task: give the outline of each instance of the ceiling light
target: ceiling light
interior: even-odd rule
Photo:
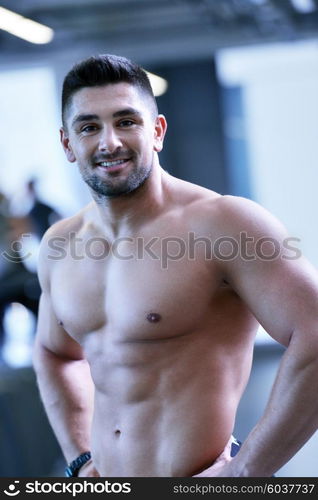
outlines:
[[[165,93],[168,87],[168,83],[165,79],[147,71],[146,72],[149,78],[155,97],[157,97]]]
[[[310,13],[316,10],[316,6],[314,0],[290,0],[293,6],[298,12],[306,14],[306,13]]]
[[[0,29],[8,32],[29,42],[37,44],[44,44],[49,43],[53,39],[54,33],[52,29],[39,23],[15,13],[7,9],[0,7]]]
[[[250,2],[257,5],[261,5],[265,3],[267,0],[250,0]]]

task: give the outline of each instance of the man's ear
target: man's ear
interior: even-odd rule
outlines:
[[[63,127],[61,127],[60,130],[60,140],[65,153],[67,158],[69,162],[75,162],[76,160],[75,156],[71,147],[70,144],[68,135]]]
[[[164,137],[167,129],[167,123],[164,115],[159,114],[156,118],[155,126],[154,143],[154,151],[159,152],[162,150]]]

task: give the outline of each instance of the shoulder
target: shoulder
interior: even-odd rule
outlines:
[[[217,217],[223,223],[228,221],[235,223],[243,223],[251,220],[270,217],[271,215],[265,208],[250,199],[238,196],[228,195],[224,195],[208,188],[177,178],[170,176],[170,192],[172,193],[174,201],[185,211],[191,211],[208,217],[208,219]]]
[[[282,221],[268,210],[255,201],[243,197],[228,195],[222,195],[206,189],[203,191],[197,191],[189,203],[184,206],[184,217],[189,225],[201,234],[212,238],[213,241],[219,238],[234,238],[241,242],[242,235],[244,242],[247,236],[257,240],[261,238],[269,238],[281,241],[288,237],[288,232]]]
[[[48,247],[51,240],[55,238],[65,239],[65,242],[68,242],[72,235],[79,232],[83,225],[84,221],[83,211],[82,211],[70,217],[62,219],[54,223],[44,234],[41,241],[41,250],[45,251]]]
[[[270,266],[274,269],[275,264],[294,259],[296,255],[299,255],[298,246],[294,247],[292,243],[299,243],[299,239],[292,237],[283,223],[275,215],[258,203],[246,198],[226,195],[219,198],[210,209],[210,214],[206,218],[205,228],[212,237],[214,248],[222,265],[231,266],[244,262],[250,265],[251,261],[260,266],[265,263],[267,270]],[[284,259],[277,259],[280,255]]]
[[[273,236],[286,235],[287,231],[282,222],[279,218],[264,207],[258,203],[250,199],[237,196],[225,195],[218,198],[213,205],[212,214],[214,223],[231,233],[235,235],[243,231],[256,235],[263,236],[261,235]]]
[[[85,219],[85,213],[86,207],[73,216],[59,220],[49,227],[41,239],[39,251],[37,268],[39,280],[42,288],[48,288],[50,275],[52,268],[56,261],[52,256],[54,257],[54,249],[57,245],[60,248],[66,247],[73,236],[76,236],[83,226]]]
[[[183,215],[189,222],[192,221],[196,227],[199,227],[210,234],[211,230],[215,236],[236,235],[243,231],[257,235],[278,236],[287,236],[287,231],[281,220],[275,215],[255,201],[244,197],[229,195],[224,195],[204,187],[185,181],[173,177],[173,195]]]

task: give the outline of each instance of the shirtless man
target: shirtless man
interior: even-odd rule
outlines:
[[[223,195],[173,177],[160,167],[158,158],[166,130],[166,119],[158,113],[149,82],[141,69],[125,59],[113,55],[87,59],[73,68],[64,80],[61,141],[68,160],[77,163],[82,177],[89,187],[93,201],[74,216],[58,222],[49,229],[42,240],[39,270],[42,293],[34,354],[34,364],[41,396],[50,422],[68,463],[87,451],[91,453],[73,475],[110,477],[161,476],[271,476],[289,460],[316,431],[318,419],[318,272],[302,257],[296,259],[286,244],[287,232],[279,221],[259,205],[247,199]],[[236,456],[231,459],[229,451],[237,408],[250,374],[254,341],[259,324],[277,341],[287,347],[263,416],[252,430]]]

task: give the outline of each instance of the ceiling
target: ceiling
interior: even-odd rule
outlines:
[[[0,5],[48,26],[54,29],[55,35],[53,41],[46,45],[35,45],[0,30],[0,62],[44,59],[48,57],[63,57],[74,52],[85,55],[100,52],[116,53],[137,59],[141,62],[153,63],[206,57],[219,48],[280,41],[289,41],[318,37],[318,0],[74,0],[0,0]],[[294,7],[296,1],[310,2],[314,9],[311,13],[302,13]]]

